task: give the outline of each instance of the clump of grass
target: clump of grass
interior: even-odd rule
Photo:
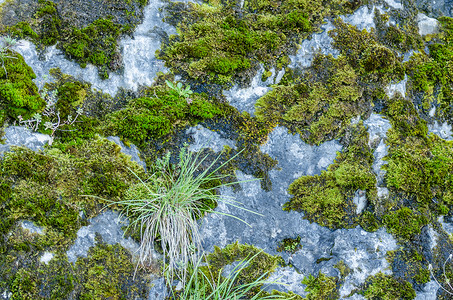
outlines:
[[[231,161],[235,156],[220,165],[217,163],[220,156],[213,160],[206,169],[200,171],[202,165],[206,160],[208,156],[200,157],[200,153],[194,154],[187,149],[187,144],[180,150],[178,165],[170,165],[170,152],[163,158],[157,160],[153,174],[145,181],[136,175],[140,182],[130,187],[124,200],[111,203],[122,207],[121,214],[130,217],[133,221],[129,224],[128,229],[139,230],[141,239],[139,251],[139,264],[146,265],[151,261],[155,241],[159,241],[165,258],[164,269],[168,282],[172,281],[176,274],[182,282],[185,282],[189,263],[196,264],[203,244],[198,228],[197,219],[201,218],[205,213],[211,211],[210,205],[216,205],[219,200],[239,208],[237,202],[220,196],[216,191],[218,187],[236,184],[237,182],[221,183],[221,181],[230,175],[220,175],[218,171]]]
[[[269,295],[261,290],[252,296],[251,295],[252,290],[259,288],[265,284],[274,284],[278,282],[270,282],[265,280],[269,274],[265,272],[260,276],[251,282],[241,282],[239,278],[240,274],[244,272],[246,268],[261,252],[259,252],[249,258],[241,260],[227,276],[222,276],[222,271],[218,272],[218,277],[215,277],[210,271],[209,266],[201,266],[201,261],[200,259],[191,271],[191,275],[188,281],[178,299],[191,300],[210,300],[233,299],[248,299],[252,300],[259,299],[291,299],[294,297],[288,298],[283,295]]]

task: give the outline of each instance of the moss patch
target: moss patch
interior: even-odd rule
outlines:
[[[328,276],[323,273],[319,272],[318,276],[314,276],[310,274],[310,275],[302,280],[302,284],[306,285],[305,291],[309,292],[306,299],[314,300],[331,299],[339,299],[339,293],[338,289],[339,287],[337,284],[338,278]]]
[[[121,67],[118,41],[120,36],[131,33],[142,17],[142,11],[146,2],[141,0],[133,1],[113,1],[94,3],[80,3],[74,1],[67,5],[46,0],[39,0],[33,15],[29,16],[22,16],[15,21],[10,20],[10,26],[2,30],[18,37],[30,39],[41,48],[54,45],[63,50],[67,57],[75,60],[83,67],[90,63],[98,67],[100,78],[109,78],[108,71],[114,71]],[[82,19],[75,13],[79,10],[84,10],[83,6],[89,7],[94,4],[91,11],[84,12]],[[96,18],[92,17],[94,7],[98,13]]]
[[[278,122],[290,129],[290,131],[299,133],[303,140],[311,144],[318,144],[331,139],[336,138],[344,133],[344,129],[352,118],[363,113],[367,109],[362,97],[362,89],[358,83],[358,77],[345,58],[334,59],[332,56],[317,55],[314,61],[312,70],[301,78],[296,78],[292,84],[274,86],[273,90],[262,97],[256,103],[256,114],[259,121]]]
[[[365,283],[366,287],[362,294],[367,299],[380,299],[384,300],[399,299],[414,299],[416,295],[414,290],[410,283],[406,281],[396,279],[390,275],[386,275],[380,272],[374,276],[369,276]]]
[[[348,145],[343,153],[339,153],[333,164],[329,166],[326,171],[322,171],[321,175],[307,176],[302,176],[289,185],[289,191],[294,197],[284,205],[283,209],[288,211],[291,210],[303,211],[306,218],[327,227],[332,228],[355,226],[357,218],[352,200],[355,192],[359,189],[365,191],[368,199],[372,199],[376,197],[376,180],[371,168],[373,157],[370,149],[368,145],[368,134],[365,128],[361,125],[357,125],[351,129],[351,139],[343,142]]]
[[[83,222],[79,215],[79,211],[84,211],[88,217],[92,217],[96,215],[102,205],[92,198],[88,198],[81,195],[92,195],[110,199],[121,199],[128,186],[136,180],[127,168],[131,168],[138,174],[143,173],[143,169],[135,163],[131,162],[130,158],[120,153],[120,148],[112,142],[99,138],[85,143],[76,147],[60,145],[61,149],[53,148],[47,150],[43,153],[37,153],[25,148],[13,147],[11,152],[6,152],[1,162],[2,170],[0,174],[4,184],[10,191],[4,198],[2,203],[8,216],[7,221],[3,221],[5,228],[20,219],[31,220],[46,229],[47,245],[54,247],[66,247],[75,237],[76,232]]]
[[[38,89],[32,80],[36,78],[36,76],[33,71],[25,62],[23,57],[18,53],[7,49],[5,53],[7,57],[3,59],[3,63],[0,63],[0,127],[6,119],[10,121],[17,120],[19,115],[26,119],[30,118],[35,113],[42,110],[45,106],[45,102],[39,94]]]
[[[271,65],[275,65],[278,59],[294,49],[295,43],[300,37],[306,37],[318,28],[325,16],[336,13],[347,5],[341,1],[328,1],[324,3],[302,0],[290,0],[281,2],[254,0],[244,2],[242,8],[237,1],[207,1],[201,4],[188,3],[184,8],[176,4],[171,4],[167,8],[171,16],[166,20],[177,27],[178,35],[170,37],[169,42],[163,47],[159,57],[165,60],[167,66],[194,79],[224,85],[236,78],[248,82],[250,78],[250,70],[255,68],[258,62],[265,62]]]

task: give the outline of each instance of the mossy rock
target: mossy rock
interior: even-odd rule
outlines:
[[[22,116],[24,119],[28,119],[35,113],[40,111],[45,107],[46,103],[41,97],[37,87],[32,80],[36,78],[36,76],[31,68],[25,63],[24,59],[19,53],[9,50],[5,51],[6,57],[0,67],[0,110],[4,116],[4,120],[8,118],[12,121],[18,119],[18,116]]]
[[[376,181],[375,176],[371,169],[373,158],[371,151],[368,145],[368,134],[365,128],[359,124],[351,129],[352,137],[348,142],[348,146],[343,153],[339,153],[333,164],[328,167],[326,171],[322,171],[320,175],[308,176],[302,176],[291,183],[288,189],[289,193],[293,195],[289,202],[284,204],[283,209],[288,211],[290,210],[303,211],[306,218],[319,224],[330,228],[351,227],[355,226],[358,219],[352,201],[354,194],[357,190],[367,191],[366,194],[371,203],[376,200]]]
[[[184,8],[176,4],[170,4],[166,7],[169,14],[167,21],[177,27],[178,35],[170,36],[168,43],[164,45],[158,57],[165,60],[167,66],[186,75],[192,79],[225,86],[231,84],[234,79],[248,84],[252,74],[256,73],[257,62],[264,62],[271,66],[277,65],[278,61],[287,54],[295,52],[295,46],[299,39],[308,37],[312,33],[321,25],[323,18],[331,14],[335,14],[346,3],[339,1],[328,1],[323,5],[317,2],[302,0],[286,0],[281,2],[269,1],[245,1],[242,7],[235,1],[224,2],[214,1],[209,1],[199,4],[190,3]]]
[[[363,292],[364,297],[368,300],[382,300],[405,299],[414,299],[416,295],[414,290],[411,284],[404,280],[395,278],[390,275],[386,275],[381,272],[373,276],[368,277],[365,283],[366,286]]]
[[[65,53],[67,57],[75,60],[83,67],[90,63],[98,67],[100,77],[105,79],[109,77],[108,71],[115,71],[121,67],[121,61],[118,44],[120,36],[132,33],[136,25],[142,20],[144,7],[147,2],[146,0],[114,1],[99,1],[95,0],[85,1],[55,2],[46,0],[39,0],[36,5],[32,5],[28,8],[34,12],[21,15],[15,20],[6,20],[7,27],[0,30],[16,37],[30,39],[41,49],[55,44]],[[15,5],[11,4],[7,9],[16,10]]]
[[[305,284],[306,286],[305,290],[308,292],[306,299],[313,300],[320,300],[327,299],[331,300],[339,298],[338,284],[338,278],[328,276],[323,273],[319,272],[319,273],[316,277],[310,274],[310,275],[306,277],[302,280],[302,284]]]
[[[89,195],[111,200],[118,200],[122,198],[129,185],[135,183],[136,177],[130,172],[130,168],[137,174],[143,175],[144,171],[138,164],[131,162],[130,158],[121,153],[119,146],[105,139],[98,138],[76,146],[59,144],[60,149],[51,148],[42,153],[37,153],[25,148],[13,147],[11,152],[6,152],[3,158],[0,162],[2,169],[0,176],[7,192],[1,204],[8,214],[8,219],[3,222],[4,231],[8,230],[16,220],[31,220],[47,229],[48,242],[55,247],[66,247],[75,237],[76,231],[85,223],[79,216],[80,211],[84,211],[87,216],[94,217],[107,202],[101,203],[100,199],[84,196]]]
[[[75,271],[78,276],[80,287],[76,293],[77,297],[81,299],[105,299],[109,298],[124,299],[146,298],[148,295],[148,288],[149,280],[144,279],[144,271],[139,271],[137,277],[135,274],[135,267],[132,261],[131,254],[119,244],[111,245],[99,242],[95,246],[90,248],[86,258],[79,258],[75,264]]]
[[[314,60],[312,70],[305,74],[305,79],[295,79],[292,84],[274,86],[273,90],[262,97],[255,103],[257,120],[268,122],[279,122],[287,127],[292,131],[300,134],[302,139],[311,144],[319,144],[328,140],[341,136],[352,118],[365,112],[366,106],[362,97],[362,89],[359,85],[357,75],[343,56],[336,59],[331,56],[317,55]]]
[[[209,119],[223,114],[223,105],[214,100],[210,100],[206,94],[193,93],[191,96],[191,103],[189,104],[186,98],[174,94],[168,86],[164,85],[157,85],[146,90],[146,96],[131,100],[124,109],[109,114],[101,127],[101,132],[105,132],[110,135],[118,135],[123,139],[128,140],[138,146],[143,147],[147,141],[168,135],[178,128],[182,128],[188,125],[193,125],[205,119]]]

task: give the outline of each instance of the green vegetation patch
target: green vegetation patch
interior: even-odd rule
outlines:
[[[306,285],[305,291],[309,292],[308,293],[306,299],[313,300],[320,300],[327,299],[331,300],[340,298],[339,292],[338,277],[332,277],[328,276],[323,273],[319,272],[318,276],[314,276],[310,274],[310,275],[302,280],[302,284]]]
[[[126,107],[107,116],[105,121],[100,128],[101,132],[111,135],[116,135],[135,144],[139,147],[144,146],[145,142],[173,133],[174,129],[179,129],[189,125],[193,125],[200,121],[222,115],[223,113],[223,105],[219,103],[209,99],[208,95],[203,93],[193,93],[190,98],[190,102],[183,96],[173,93],[173,89],[163,84],[154,86],[148,89],[143,97],[133,99],[128,103]]]
[[[416,235],[421,234],[421,228],[429,222],[424,216],[415,214],[409,207],[403,207],[396,211],[392,212],[388,214],[383,217],[383,222],[386,226],[389,232],[394,235],[402,238],[406,240],[410,240]]]
[[[295,79],[293,83],[274,86],[272,90],[255,103],[257,120],[271,122],[278,122],[290,129],[290,131],[299,133],[303,140],[311,144],[319,144],[327,140],[336,138],[345,133],[344,129],[350,122],[351,118],[361,114],[369,108],[362,97],[362,89],[359,85],[357,74],[344,57],[335,59],[331,56],[317,55],[313,63],[313,67],[310,73],[304,75],[304,77]]]
[[[412,102],[397,96],[390,101],[386,111],[392,126],[388,133],[388,143],[390,147],[386,159],[389,163],[384,167],[387,171],[386,177],[387,185],[397,191],[402,192],[411,199],[414,199],[419,210],[423,212],[427,207],[436,214],[446,214],[444,206],[450,206],[453,202],[452,188],[453,184],[453,142],[444,140],[433,134],[427,135],[426,122],[419,117]]]
[[[143,298],[147,297],[149,280],[145,279],[144,272],[139,270],[133,279],[135,267],[131,259],[131,255],[120,244],[108,245],[104,243],[97,237],[97,244],[89,249],[86,257],[79,258],[74,265],[68,262],[66,254],[60,250],[52,251],[54,255],[51,260],[46,263],[40,261],[40,257],[45,253],[42,244],[43,237],[35,233],[31,234],[26,230],[18,226],[9,233],[7,251],[2,251],[0,257],[0,288],[4,291],[11,294],[11,299],[67,299],[71,297],[78,299],[105,299],[109,297],[116,299],[130,299],[138,297]]]
[[[453,18],[445,17],[440,17],[438,20],[440,24],[440,32],[431,37],[432,39],[428,44],[429,54],[422,50],[418,53],[414,54],[409,61],[405,63],[408,75],[411,77],[413,91],[422,93],[422,102],[419,108],[427,114],[432,106],[436,107],[435,117],[442,121],[446,121],[450,124],[453,124],[453,78],[451,74],[453,74]]]
[[[343,141],[349,145],[343,152],[338,154],[333,164],[330,165],[326,171],[322,171],[320,175],[308,176],[302,176],[291,183],[288,189],[293,196],[289,202],[285,203],[283,209],[287,211],[294,210],[299,211],[303,211],[307,219],[318,223],[329,228],[352,227],[356,225],[357,217],[352,199],[356,190],[361,190],[366,193],[367,198],[371,201],[376,198],[376,180],[371,168],[373,160],[373,156],[368,145],[368,134],[363,125],[359,124],[352,127],[349,141]]]
[[[62,4],[46,0],[39,0],[34,14],[29,17],[20,17],[18,22],[12,21],[10,26],[3,29],[2,32],[7,32],[17,37],[30,39],[41,48],[56,44],[59,49],[63,50],[67,57],[75,60],[83,67],[90,63],[98,67],[100,78],[109,78],[108,71],[114,71],[120,68],[122,64],[119,52],[118,40],[120,36],[131,33],[140,20],[140,16],[146,1],[110,1],[112,6],[101,1],[96,8],[98,15],[96,19],[92,19],[93,10],[85,13],[82,18]],[[72,0],[69,6],[84,5]],[[78,7],[76,9],[84,9]]]
[[[329,1],[325,3],[303,0],[287,0],[279,2],[264,0],[245,1],[242,8],[236,1],[228,1],[224,2],[212,0],[201,4],[189,3],[183,8],[176,4],[169,5],[166,10],[171,13],[167,21],[177,26],[178,34],[171,36],[167,44],[162,47],[159,57],[166,61],[166,65],[179,73],[185,74],[192,79],[224,85],[238,79],[248,82],[251,77],[250,70],[256,68],[258,62],[265,62],[274,66],[278,59],[291,51],[295,51],[295,43],[300,38],[305,38],[319,27],[324,17],[333,14],[346,5],[343,1]]]
[[[0,177],[8,193],[4,195],[1,204],[4,208],[6,219],[2,221],[2,234],[6,234],[11,226],[18,220],[30,220],[45,228],[48,245],[54,247],[66,247],[75,237],[77,229],[85,222],[79,216],[79,211],[84,211],[88,217],[94,217],[98,212],[102,205],[97,201],[82,195],[91,195],[111,199],[121,199],[130,184],[134,183],[136,179],[127,168],[133,169],[137,174],[141,174],[145,171],[135,163],[130,161],[130,157],[120,153],[119,146],[104,139],[98,138],[86,142],[82,145],[48,149],[44,152],[38,153],[25,148],[13,147],[11,152],[6,152],[0,162],[1,168]]]
[[[411,299],[414,299],[416,295],[415,291],[410,283],[406,281],[401,279],[397,279],[390,275],[384,274],[380,272],[373,276],[368,277],[365,284],[365,288],[362,294],[366,299],[375,300]]]
[[[217,279],[222,272],[222,269],[227,266],[236,262],[249,259],[255,256],[242,271],[237,277],[237,283],[241,284],[253,282],[263,276],[262,280],[268,278],[278,265],[280,261],[280,257],[270,255],[257,248],[252,245],[240,244],[238,242],[228,245],[222,249],[215,246],[214,251],[206,256],[206,262],[208,263],[208,267],[201,267],[201,268],[208,278]],[[259,288],[263,285],[261,284],[250,291],[249,296],[252,296],[259,292]]]
[[[140,271],[135,276],[135,266],[132,262],[130,253],[119,244],[109,245],[98,241],[95,247],[90,248],[86,258],[78,258],[74,268],[80,282],[80,288],[76,289],[77,299],[126,299],[147,298],[149,290],[148,285],[149,281],[143,278],[144,272]]]
[[[338,49],[341,55],[345,56],[349,63],[360,77],[362,82],[375,83],[376,87],[372,86],[368,87],[373,89],[387,85],[391,80],[398,81],[404,79],[404,68],[402,62],[402,58],[398,56],[396,51],[389,48],[378,42],[378,39],[374,28],[369,33],[366,29],[358,31],[357,27],[346,23],[339,18],[334,20],[335,29],[331,30],[328,34],[334,39],[333,47]]]
[[[25,63],[24,59],[19,53],[9,50],[5,50],[3,53],[5,57],[1,58],[4,60],[0,64],[0,125],[9,118],[10,121],[18,119],[18,115],[24,118],[29,118],[35,113],[41,110],[45,107],[45,102],[41,97],[35,84],[32,80],[36,78],[36,76],[31,68]]]

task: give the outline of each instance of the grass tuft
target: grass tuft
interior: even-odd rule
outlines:
[[[180,151],[178,164],[174,165],[170,164],[170,153],[156,161],[153,174],[145,181],[143,180],[131,170],[140,182],[130,187],[121,201],[110,201],[112,205],[118,206],[122,208],[121,214],[129,217],[133,221],[129,224],[128,229],[140,232],[141,242],[139,250],[139,264],[146,266],[151,261],[155,242],[159,242],[165,258],[164,271],[169,283],[177,276],[182,282],[186,282],[187,270],[188,265],[197,263],[202,246],[202,239],[199,232],[197,221],[206,213],[213,210],[209,207],[220,201],[242,209],[237,202],[219,195],[215,190],[219,187],[237,184],[237,182],[222,183],[222,179],[229,177],[229,175],[219,174],[220,170],[232,160],[235,156],[218,165],[219,156],[210,163],[208,167],[200,171],[202,164],[206,161],[207,155],[201,158],[200,153],[195,154],[189,151],[186,144]],[[238,217],[230,216],[242,221]]]

